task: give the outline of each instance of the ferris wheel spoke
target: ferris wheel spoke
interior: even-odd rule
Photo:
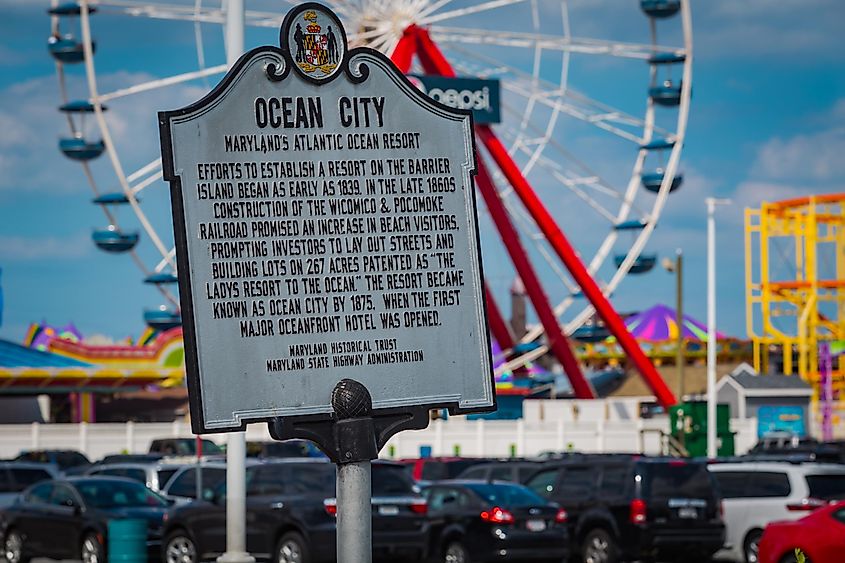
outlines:
[[[545,237],[540,231],[535,228],[533,221],[527,214],[519,203],[514,202],[512,198],[502,198],[506,209],[513,220],[518,230],[524,234],[537,250],[553,272],[561,281],[568,291],[574,291],[575,285],[563,269],[559,261],[550,251]]]
[[[137,2],[130,0],[103,0],[89,3],[104,12],[118,13],[135,17],[145,17],[155,19],[197,21],[207,23],[223,23],[225,19],[225,14],[220,8],[202,8],[198,10],[193,6],[152,2]]]
[[[174,262],[176,255],[176,249],[174,245],[167,254],[155,267],[154,270],[155,273],[160,273],[169,267],[176,274],[176,268],[170,265]]]
[[[537,228],[533,220],[522,205],[510,196],[512,190],[499,170],[494,175],[494,181],[507,211],[518,228],[539,252],[551,269],[569,291],[574,291],[575,286],[573,281],[568,276],[561,266],[560,262],[551,253],[545,235]]]
[[[515,48],[540,48],[551,51],[560,51],[596,55],[606,55],[625,58],[645,60],[657,53],[683,54],[683,50],[675,47],[647,44],[618,42],[596,39],[549,35],[521,32],[514,32],[475,28],[431,25],[430,30],[433,39],[443,44],[453,44],[490,45]]]
[[[200,70],[206,69],[204,43],[203,38],[201,22],[194,20],[194,27],[195,49],[197,59],[197,63]],[[194,13],[197,14],[202,10],[202,0],[195,0],[194,9]],[[203,77],[203,84],[206,90],[211,90],[205,76]]]
[[[419,18],[425,18],[430,14],[440,9],[446,5],[452,2],[452,0],[439,0],[425,8],[420,11],[418,15]]]
[[[565,159],[573,164],[583,172],[583,174],[575,174],[565,169],[559,160],[550,158],[544,155],[533,154],[532,157],[537,164],[546,170],[567,187],[577,188],[580,186],[584,186],[625,203],[629,198],[618,190],[613,188],[588,166],[570,152],[565,150],[552,136],[543,136],[546,151],[550,147]],[[605,217],[609,217],[612,224],[620,222],[617,216],[600,206],[603,210],[601,214]],[[504,130],[504,136],[510,140],[515,134],[509,130]],[[520,150],[528,154],[524,147],[528,143],[521,143]],[[528,124],[527,129],[536,130],[536,125]],[[504,106],[507,111],[508,106]]]
[[[524,80],[502,82],[502,88],[527,100],[533,100],[554,110],[558,110],[572,117],[588,123],[638,145],[643,143],[642,136],[623,129],[616,124],[638,129],[644,128],[644,121],[568,88],[565,92],[555,85],[537,79],[529,73],[484,55],[453,46],[454,50],[472,58],[507,69],[509,73]]]
[[[157,158],[141,168],[127,176],[127,181],[131,183],[157,169],[161,169],[161,159]]]
[[[570,177],[557,170],[550,170],[552,177],[578,197],[602,217],[607,220],[612,227],[616,222],[615,214],[608,210],[598,202],[587,194],[580,186],[590,186],[598,184],[600,178],[596,177]],[[539,166],[546,167],[546,161],[538,159],[537,162]],[[523,147],[522,152],[529,154],[531,153]],[[616,192],[611,192],[617,195],[621,195]]]
[[[525,2],[527,0],[492,0],[490,1],[481,3],[476,5],[444,12],[431,14],[420,18],[416,23],[419,25],[429,25],[439,21],[443,21],[466,16],[517,4]]]
[[[567,170],[556,160],[546,156],[537,157],[537,165],[546,170],[568,188],[580,189],[580,187],[586,187],[592,190],[615,199],[623,203],[633,204],[626,195],[612,187],[597,174],[593,173],[585,164],[570,154],[566,154],[565,157],[589,175],[577,175]],[[618,216],[606,210],[601,214],[609,219],[613,225],[619,222]],[[557,148],[550,138],[549,143],[553,148]]]
[[[130,191],[131,189],[132,194],[136,196],[147,187],[162,178],[162,172],[163,171],[159,170],[153,174],[152,174],[140,182],[131,186]]]
[[[165,78],[153,80],[104,94],[99,95],[97,100],[101,103],[115,99],[170,86],[218,74],[222,74],[227,71],[228,66],[223,64],[177,75]]]

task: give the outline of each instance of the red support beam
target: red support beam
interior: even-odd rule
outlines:
[[[502,350],[512,349],[515,344],[513,337],[510,330],[501,313],[489,288],[485,283],[484,287],[487,310],[488,323],[492,334]]]
[[[517,272],[522,280],[530,300],[546,333],[548,345],[562,366],[572,385],[573,391],[577,398],[595,398],[595,392],[582,373],[580,366],[556,318],[538,278],[520,242],[518,234],[509,217],[489,174],[480,156],[477,160],[478,170],[476,183]]]
[[[495,161],[560,258],[608,328],[631,359],[655,395],[660,404],[667,407],[677,403],[676,398],[628,330],[621,318],[599,288],[558,226],[489,126],[478,125],[475,132]],[[435,68],[437,73],[446,76],[456,76],[448,62],[425,30],[417,27],[414,31],[417,39],[417,48],[423,65]]]
[[[417,49],[416,35],[417,29],[416,25],[411,25],[404,30],[403,35],[395,47],[390,57],[399,70],[406,75],[410,70],[413,57]]]
[[[476,183],[512,261],[525,286],[526,291],[545,330],[549,347],[561,364],[572,385],[574,393],[578,398],[595,398],[595,392],[582,373],[576,357],[560,327],[538,278],[519,240],[519,236],[508,215],[483,161],[479,155],[477,159],[478,171]],[[424,30],[416,27],[417,47],[417,54],[425,71],[432,74],[455,77],[454,70]]]
[[[620,345],[637,368],[662,406],[667,407],[677,403],[676,398],[656,369],[640,347],[586,268],[565,236],[510,156],[505,148],[489,126],[479,124],[476,128],[476,134],[485,146],[555,251],[609,330],[616,338]]]
[[[513,337],[489,288],[484,284],[489,326],[494,338],[503,349],[512,349],[515,344]],[[415,25],[410,25],[404,32],[391,55],[391,59],[397,67],[403,74],[410,71],[412,60],[417,51],[416,33],[417,29]]]

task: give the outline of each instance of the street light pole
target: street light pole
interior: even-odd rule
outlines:
[[[716,328],[716,281],[715,240],[715,206],[729,204],[731,200],[712,198],[706,198],[707,214],[707,330],[708,335],[707,344],[707,455],[710,459],[717,457],[716,375],[717,347]]]
[[[684,369],[683,322],[683,256],[681,248],[676,250],[676,256],[674,261],[664,257],[663,266],[668,272],[675,274],[676,284],[676,322],[678,330],[676,337],[676,358],[678,381],[678,399],[681,403],[685,392]]]

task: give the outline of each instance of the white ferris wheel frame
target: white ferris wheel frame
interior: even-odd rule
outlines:
[[[539,84],[539,65],[543,50],[562,52],[561,82],[549,90],[522,89],[519,82],[502,81],[503,90],[526,99],[518,131],[499,131],[508,143],[510,155],[520,154],[529,160],[520,167],[524,176],[537,166],[544,169],[556,180],[608,221],[611,228],[586,268],[594,277],[618,241],[619,231],[612,227],[630,219],[649,149],[643,148],[659,134],[673,143],[663,173],[663,178],[650,210],[639,219],[644,223],[614,275],[600,287],[606,296],[612,295],[644,250],[662,213],[677,173],[686,133],[691,94],[693,49],[690,0],[680,0],[680,15],[683,38],[683,48],[658,46],[655,19],[650,17],[651,44],[624,43],[572,37],[566,0],[562,2],[563,36],[552,36],[526,32],[507,32],[440,25],[447,20],[517,4],[530,4],[534,23],[538,23],[537,0],[483,0],[471,6],[438,12],[452,0],[335,0],[328,3],[344,18],[369,18],[380,23],[349,34],[350,43],[366,41],[369,46],[390,54],[408,23],[427,26],[434,40],[470,56],[462,45],[492,45],[517,48],[533,48],[533,75],[500,63],[489,68],[489,75],[500,69],[520,75],[535,87]],[[104,102],[224,73],[229,64],[206,67],[200,25],[211,22],[231,29],[232,22],[223,0],[219,8],[204,7],[203,0],[194,0],[194,6],[127,0],[79,0],[81,32],[89,100],[108,158],[121,189],[144,230],[162,258],[149,270],[133,248],[129,253],[145,276],[170,269],[176,275],[175,248],[165,245],[142,210],[137,196],[140,192],[161,179],[161,162],[158,158],[127,175],[116,151],[104,113]],[[91,6],[113,10],[131,16],[194,22],[198,69],[100,94],[97,81],[90,20]],[[656,102],[648,95],[643,119],[636,118],[573,91],[568,84],[569,59],[572,53],[597,54],[644,60],[657,53],[683,55],[680,96],[674,132],[656,127]],[[640,146],[625,191],[614,190],[585,166],[586,174],[574,175],[542,154],[550,143],[566,155],[567,151],[551,137],[557,121],[563,115],[579,119]],[[542,234],[512,196],[500,173],[493,177],[515,225],[537,248],[570,292],[553,309],[559,319],[574,303],[577,289],[549,253]],[[235,25],[279,28],[283,15],[247,10]],[[497,374],[523,366],[548,352],[548,346],[541,345],[499,366]],[[532,112],[539,105],[552,111],[544,130],[526,134]],[[615,215],[589,196],[588,188],[618,198],[621,204]],[[589,304],[562,327],[568,335],[590,319],[595,311]],[[62,62],[56,62],[62,103],[69,103]],[[82,161],[84,173],[96,196],[101,194],[87,161]],[[539,323],[521,339],[522,343],[533,342],[544,333]],[[400,17],[384,21],[376,18],[400,5]],[[157,286],[167,300],[178,308],[178,299],[163,286]],[[111,225],[120,228],[116,215],[104,204],[103,209]],[[82,135],[70,115],[66,116],[72,135]],[[52,15],[53,35],[59,34],[59,16]],[[655,84],[658,64],[650,65],[650,83]],[[475,63],[490,64],[497,62],[474,55]],[[478,71],[455,64],[457,71]],[[642,131],[641,135],[630,132],[630,126]],[[50,0],[54,8],[59,0]]]

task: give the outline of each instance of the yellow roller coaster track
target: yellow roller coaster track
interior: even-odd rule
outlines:
[[[797,373],[814,386],[816,400],[819,394],[819,342],[845,340],[845,193],[810,196],[776,202],[763,202],[759,209],[745,209],[745,268],[747,332],[753,343],[754,368],[762,373],[768,372],[769,352],[774,351],[782,353],[784,374]],[[834,363],[834,389],[845,399],[845,359]]]

